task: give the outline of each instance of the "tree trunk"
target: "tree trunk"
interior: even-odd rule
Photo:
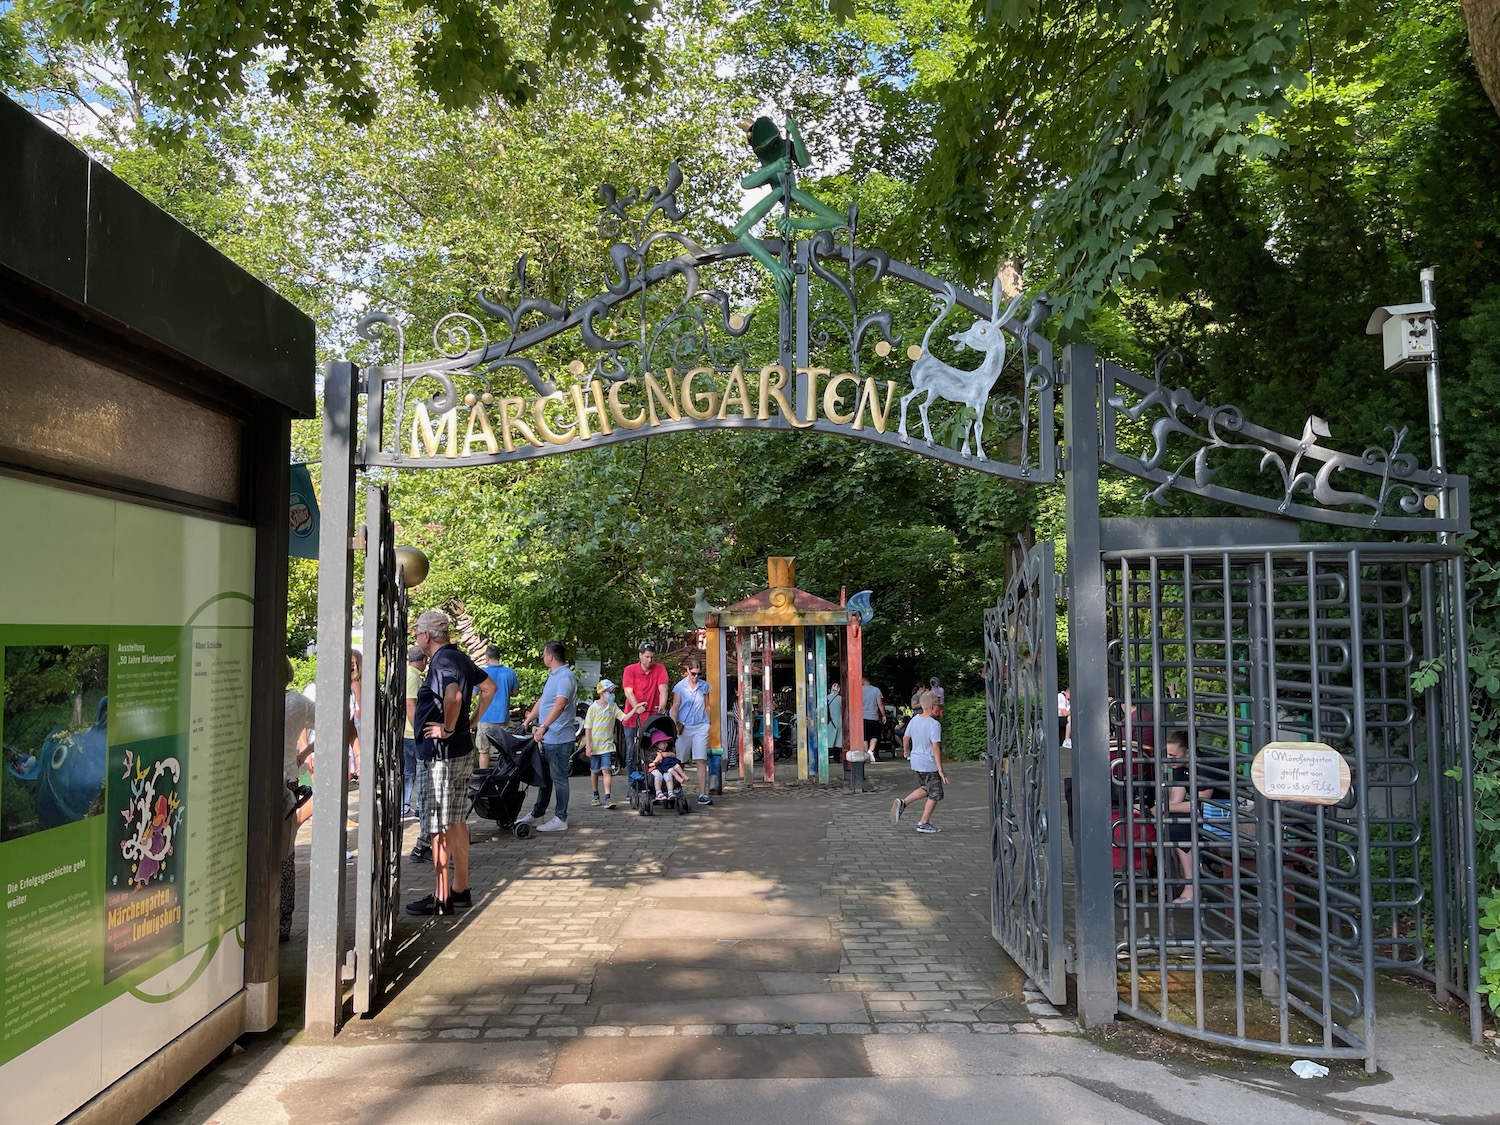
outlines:
[[[1462,0],[1462,6],[1468,28],[1471,51],[1480,80],[1496,111],[1500,114],[1500,0]]]
[[[457,599],[450,599],[441,607],[453,620],[454,635],[451,639],[477,663],[482,667],[485,656],[486,642],[479,634],[472,618],[468,613],[463,603]]]

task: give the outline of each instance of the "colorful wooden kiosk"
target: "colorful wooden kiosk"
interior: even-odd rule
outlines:
[[[862,633],[859,613],[795,587],[795,560],[789,556],[768,558],[768,588],[726,608],[701,607],[698,615],[705,632],[706,671],[710,683],[719,687],[710,716],[709,749],[722,751],[731,723],[738,727],[740,781],[752,781],[755,720],[754,692],[758,688],[763,779],[775,783],[775,667],[778,642],[784,651],[790,631],[790,669],[795,682],[795,743],[798,780],[829,781],[829,741],[827,723],[831,663],[835,664],[844,700],[845,747],[861,730]],[[732,680],[734,707],[730,710]]]

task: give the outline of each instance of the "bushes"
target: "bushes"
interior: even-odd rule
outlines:
[[[983,755],[987,737],[987,725],[985,701],[982,696],[946,701],[941,722],[943,731],[942,744],[945,761],[961,761],[976,760]]]
[[[1473,791],[1475,830],[1475,863],[1479,896],[1479,987],[1493,1013],[1500,1013],[1500,570],[1471,548],[1468,556],[1467,593],[1471,619],[1469,637],[1470,710],[1473,762]],[[1413,687],[1420,692],[1435,683],[1441,671],[1442,660],[1436,660],[1413,676]],[[1459,781],[1457,774],[1450,769],[1449,776]]]
[[[301,658],[290,657],[293,670],[293,678],[292,685],[295,689],[300,691],[316,680],[317,659],[315,654]]]
[[[1471,554],[1468,587],[1472,617],[1469,658],[1474,769],[1473,790],[1476,832],[1476,862],[1480,900],[1480,978],[1491,1009],[1500,1013],[1500,571]]]

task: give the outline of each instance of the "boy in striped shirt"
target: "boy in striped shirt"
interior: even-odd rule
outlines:
[[[610,809],[617,808],[611,794],[611,773],[612,757],[616,750],[616,723],[624,717],[615,702],[615,685],[608,678],[601,678],[597,685],[597,699],[589,706],[585,719],[584,728],[586,748],[589,754],[591,778],[593,785],[592,806]],[[602,781],[602,803],[601,798],[601,777]]]

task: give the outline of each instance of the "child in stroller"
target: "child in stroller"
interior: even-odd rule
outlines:
[[[644,726],[639,737],[648,749],[630,775],[630,803],[644,816],[654,815],[654,804],[658,802],[675,806],[680,816],[688,811],[689,803],[681,788],[687,778],[675,753],[676,725],[669,716],[659,715]]]
[[[675,755],[675,748],[669,736],[658,730],[653,737],[653,755],[649,768],[650,776],[655,786],[655,799],[661,801],[680,795],[686,779],[680,760]]]

